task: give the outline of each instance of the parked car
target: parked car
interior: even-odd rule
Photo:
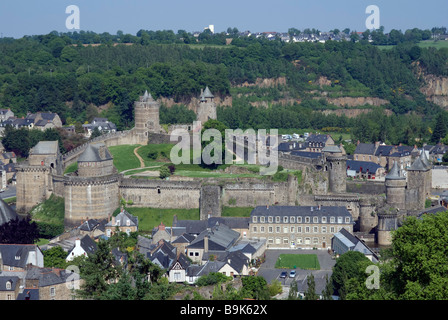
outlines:
[[[290,278],[294,278],[296,276],[296,272],[297,271],[294,270],[290,271],[289,276]]]
[[[280,278],[286,278],[287,276],[287,272],[283,271],[282,273],[281,271]]]

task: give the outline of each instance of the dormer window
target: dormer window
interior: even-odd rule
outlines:
[[[12,285],[11,281],[7,281],[6,284],[6,290],[11,290],[12,286]]]
[[[15,256],[15,260],[20,260],[20,256]]]
[[[126,225],[129,226],[130,226],[130,222],[129,218],[126,222]]]

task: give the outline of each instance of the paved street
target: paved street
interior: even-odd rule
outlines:
[[[17,196],[16,195],[16,186],[8,186],[8,188],[2,193],[0,193],[0,199],[4,199]]]

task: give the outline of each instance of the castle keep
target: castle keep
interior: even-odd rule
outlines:
[[[369,235],[376,233],[378,244],[390,244],[390,232],[396,228],[401,218],[424,208],[426,197],[430,194],[431,182],[431,166],[424,152],[415,160],[405,176],[395,162],[384,182],[369,183],[370,192],[362,193],[353,191],[353,186],[346,183],[347,157],[340,147],[333,145],[323,147],[319,155],[311,158],[279,151],[279,164],[287,169],[302,170],[302,180],[299,184],[296,176],[290,175],[287,181],[280,182],[251,178],[204,178],[187,181],[153,180],[126,178],[115,169],[108,147],[123,144],[142,144],[168,142],[170,137],[159,124],[159,103],[147,91],[135,103],[135,126],[132,130],[103,135],[63,155],[59,154],[58,141],[41,141],[33,148],[27,161],[17,167],[17,212],[24,214],[53,194],[65,198],[65,226],[79,225],[85,219],[109,220],[122,198],[137,207],[170,208],[199,208],[201,219],[220,216],[222,206],[245,207],[274,206],[342,207],[350,214],[353,231]],[[216,119],[216,106],[208,86],[201,94],[197,112],[197,120],[204,122],[210,119]],[[63,175],[63,168],[74,162],[78,162],[78,171]]]

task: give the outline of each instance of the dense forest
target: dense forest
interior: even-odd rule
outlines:
[[[260,37],[239,35],[237,30],[229,28],[228,33],[212,34],[206,30],[197,37],[185,31],[139,31],[135,36],[118,31],[116,35],[87,32],[61,33],[53,32],[47,35],[29,36],[18,39],[0,38],[0,108],[9,108],[18,116],[25,116],[27,112],[46,111],[57,112],[65,124],[83,123],[98,113],[116,123],[120,131],[133,125],[133,103],[146,89],[155,97],[170,97],[179,105],[173,110],[163,107],[161,113],[161,123],[180,123],[191,120],[194,116],[184,106],[207,85],[217,97],[233,96],[232,106],[218,107],[218,119],[231,128],[336,128],[352,134],[353,138],[368,141],[379,140],[392,143],[436,142],[446,137],[446,124],[435,130],[437,119],[446,116],[446,112],[428,100],[420,90],[423,81],[416,73],[417,64],[424,72],[439,76],[448,76],[448,49],[422,48],[417,42],[430,38],[436,32],[446,32],[446,29],[395,31],[386,35],[380,30],[354,37],[350,41],[304,42],[288,42]],[[319,111],[336,108],[318,96],[323,90],[335,97],[376,97],[387,100],[388,104],[355,118],[323,114]],[[276,79],[282,77],[286,78],[286,84],[271,88],[242,87],[243,84],[254,84],[258,78]],[[252,102],[256,99],[267,102],[266,107],[255,107]],[[332,83],[324,87],[316,84],[323,77]],[[289,99],[296,102],[285,105],[278,103],[279,99]],[[385,50],[378,46],[392,44],[392,48]],[[392,115],[386,116],[382,109],[392,110]],[[233,40],[229,46],[225,43],[229,36]]]

